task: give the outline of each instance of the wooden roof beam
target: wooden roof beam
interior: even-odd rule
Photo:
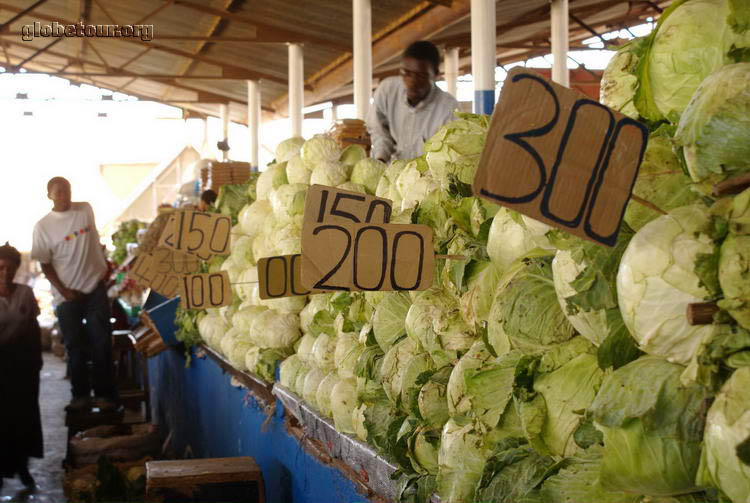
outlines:
[[[352,52],[351,45],[338,43],[338,42],[313,35],[305,34],[288,30],[275,26],[259,22],[253,18],[240,14],[230,12],[205,5],[196,3],[186,0],[174,0],[174,4],[197,11],[219,16],[223,18],[251,25],[256,28],[256,38],[261,42],[266,35],[271,36],[276,40],[282,39],[286,42],[305,43],[309,43],[318,45],[344,52]]]
[[[470,13],[470,0],[453,0],[452,7],[436,6],[428,10],[408,24],[397,29],[373,43],[372,52],[372,63],[374,68],[388,61],[396,55],[401,54],[406,47],[413,42],[427,38],[450,25],[465,19]],[[350,58],[314,83],[312,91],[306,92],[304,98],[305,106],[322,101],[337,90],[352,81],[353,69],[353,60]],[[286,116],[288,105],[288,94],[274,100],[272,105],[278,114]]]
[[[48,0],[39,0],[27,8],[19,11],[10,19],[0,24],[0,32],[6,30],[11,24],[24,16],[29,14],[33,11],[38,7],[45,3]]]
[[[155,50],[190,59],[192,59],[216,66],[225,70],[243,72],[252,72],[256,80],[266,80],[277,83],[286,84],[288,79],[273,75],[232,65],[219,60],[198,55],[194,55],[189,52],[155,43],[152,41],[145,41],[135,38],[121,38],[114,38],[113,40],[150,47]],[[75,22],[37,13],[35,16],[39,19],[53,22],[56,21],[62,24],[77,24]],[[12,5],[0,2],[0,8],[9,10],[13,12],[20,12],[20,9]]]

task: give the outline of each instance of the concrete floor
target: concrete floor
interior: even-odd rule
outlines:
[[[28,492],[18,479],[5,479],[3,488],[0,494],[0,502],[19,502],[62,503],[66,501],[63,490],[64,471],[62,463],[65,456],[67,432],[64,422],[64,407],[70,402],[70,382],[64,379],[66,363],[51,353],[43,353],[44,365],[41,372],[40,401],[44,442],[44,459],[30,459],[30,471],[37,484],[37,490],[33,493]]]

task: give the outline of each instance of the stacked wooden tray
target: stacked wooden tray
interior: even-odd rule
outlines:
[[[223,185],[229,185],[246,183],[250,179],[251,167],[249,163],[243,162],[213,162],[208,170],[208,185],[211,189],[216,190]]]
[[[164,341],[156,326],[146,311],[142,311],[139,316],[143,326],[132,335],[136,338],[134,345],[135,349],[143,354],[148,358],[152,357],[167,349],[167,346]]]
[[[350,145],[358,145],[363,147],[369,156],[371,145],[371,140],[364,121],[357,119],[344,119],[335,122],[329,133],[340,145],[342,149]]]

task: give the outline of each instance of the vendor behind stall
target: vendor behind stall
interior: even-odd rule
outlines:
[[[440,56],[437,46],[427,41],[419,41],[410,45],[404,53],[401,64],[400,77],[391,77],[383,80],[376,91],[367,119],[367,126],[372,142],[371,156],[387,163],[392,159],[408,159],[420,156],[423,152],[424,142],[435,134],[441,126],[454,119],[453,113],[458,107],[458,102],[454,97],[438,88],[434,82],[439,70]]]

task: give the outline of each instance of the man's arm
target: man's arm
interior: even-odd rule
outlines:
[[[65,286],[60,279],[55,269],[51,263],[40,263],[43,272],[49,281],[60,293],[67,301],[75,300],[81,297],[83,293],[79,291],[70,289]]]
[[[387,108],[385,103],[386,99],[383,85],[376,90],[373,102],[369,110],[366,125],[372,141],[372,157],[380,160],[387,163],[395,150],[395,141],[390,133],[389,122],[386,113]]]

